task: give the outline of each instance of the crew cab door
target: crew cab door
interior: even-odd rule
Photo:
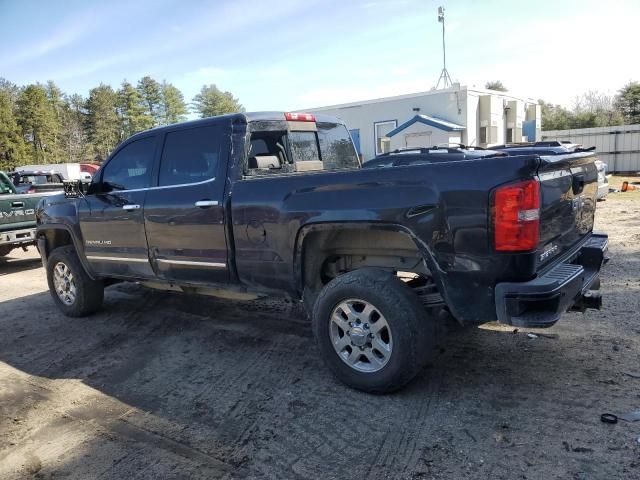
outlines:
[[[164,137],[158,175],[158,185],[148,191],[145,206],[144,217],[151,260],[157,275],[166,280],[184,283],[219,283],[228,281],[228,267],[223,198],[228,157],[228,143],[224,125],[211,124],[197,127],[191,126],[168,132]]]
[[[102,169],[99,178],[91,184],[86,195],[79,203],[80,228],[83,236],[86,257],[94,272],[101,275],[152,278],[154,274],[149,261],[143,214],[145,198],[151,182],[154,158],[157,140],[156,136],[149,136],[126,143],[110,158]]]

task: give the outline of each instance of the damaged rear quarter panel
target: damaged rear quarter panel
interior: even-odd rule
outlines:
[[[495,316],[492,291],[497,278],[520,261],[513,255],[496,255],[489,244],[489,192],[497,185],[522,178],[530,178],[535,172],[537,161],[532,157],[504,157],[401,167],[290,174],[279,174],[241,179],[234,182],[231,195],[235,263],[240,281],[250,285],[260,285],[283,290],[295,297],[300,295],[296,265],[296,252],[302,248],[298,244],[303,229],[313,225],[362,223],[371,225],[392,227],[410,234],[428,262],[430,268],[444,290],[443,294],[458,318],[467,321],[492,320]]]

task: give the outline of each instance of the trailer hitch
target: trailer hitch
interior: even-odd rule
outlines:
[[[588,309],[595,309],[600,310],[602,306],[602,296],[600,292],[596,290],[589,290],[580,295],[577,300],[572,307],[570,307],[569,311],[576,311],[584,313]]]

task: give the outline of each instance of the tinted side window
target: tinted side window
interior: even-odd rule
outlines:
[[[215,178],[222,146],[220,131],[214,126],[207,126],[188,129],[171,132],[166,135],[160,166],[159,184],[163,186],[194,183]]]
[[[140,189],[150,187],[151,181],[151,175],[155,142],[155,137],[148,137],[133,142],[127,145],[118,152],[108,163],[105,167],[102,177],[103,191]]]

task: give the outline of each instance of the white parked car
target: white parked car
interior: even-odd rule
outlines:
[[[598,186],[597,199],[599,200],[604,199],[607,195],[609,191],[609,185],[608,180],[606,174],[607,164],[600,160],[596,160],[595,162],[598,172]]]

